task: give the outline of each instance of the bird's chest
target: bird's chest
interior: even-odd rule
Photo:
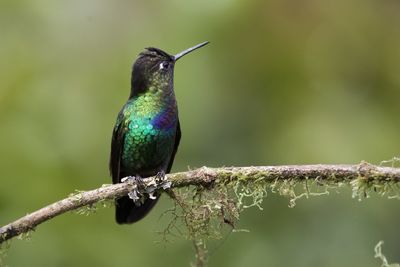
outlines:
[[[122,157],[122,165],[123,169],[136,170],[150,170],[164,167],[164,165],[167,165],[173,150],[176,132],[177,122],[177,113],[169,110],[151,114],[143,115],[133,113],[128,119],[127,127],[124,141],[124,145]]]

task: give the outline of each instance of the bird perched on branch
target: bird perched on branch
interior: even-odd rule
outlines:
[[[174,67],[179,58],[209,43],[204,42],[185,50],[175,55],[171,55],[160,49],[151,47],[140,53],[133,66],[131,82],[131,92],[128,100],[118,115],[112,136],[110,161],[109,167],[113,183],[120,183],[122,178],[130,176],[139,179],[151,176],[159,175],[163,176],[170,171],[180,142],[181,134],[177,104],[173,87]],[[142,219],[152,208],[158,200],[159,194],[155,192],[155,196],[145,196],[139,201],[134,201],[127,196],[120,198],[116,200],[116,220],[118,224],[132,223]]]

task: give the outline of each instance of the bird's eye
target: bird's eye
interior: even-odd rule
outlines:
[[[169,63],[167,62],[161,62],[159,65],[159,69],[162,70],[163,69],[167,69],[169,65]]]

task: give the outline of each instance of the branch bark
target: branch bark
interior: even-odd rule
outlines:
[[[336,183],[347,182],[360,179],[366,182],[373,181],[384,184],[393,183],[400,184],[400,168],[386,167],[377,166],[366,163],[362,163],[357,165],[297,165],[279,166],[235,167],[213,168],[204,167],[190,171],[170,174],[167,175],[167,179],[171,182],[171,188],[177,188],[189,186],[200,186],[211,187],[215,184],[225,184],[239,179],[249,181],[261,179],[272,182],[278,179],[283,180],[295,179],[300,181],[307,179],[319,179],[319,181],[328,181]],[[137,187],[135,182],[130,181],[123,183],[103,186],[94,190],[81,192],[49,205],[25,216],[0,228],[0,244],[7,240],[29,231],[34,230],[36,226],[54,217],[69,211],[75,210],[81,207],[91,205],[100,201],[114,199],[126,195]],[[144,179],[145,186],[154,185],[155,176]]]

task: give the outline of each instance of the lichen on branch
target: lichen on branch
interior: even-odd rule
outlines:
[[[236,226],[241,212],[245,209],[252,207],[256,207],[262,210],[262,201],[270,192],[289,198],[288,206],[292,208],[299,199],[325,195],[338,191],[341,187],[348,186],[352,188],[352,197],[361,200],[368,197],[373,193],[390,198],[400,199],[400,189],[399,170],[375,166],[365,163],[354,166],[329,166],[323,165],[301,166],[257,167],[212,169],[204,167],[194,171],[198,181],[182,181],[182,177],[178,175],[179,185],[185,185],[185,188],[176,188],[168,193],[175,201],[175,207],[167,212],[172,214],[170,222],[162,233],[165,241],[168,234],[184,236],[193,242],[196,254],[196,266],[203,266],[207,258],[207,240],[221,238],[224,226],[236,231],[240,231]]]

